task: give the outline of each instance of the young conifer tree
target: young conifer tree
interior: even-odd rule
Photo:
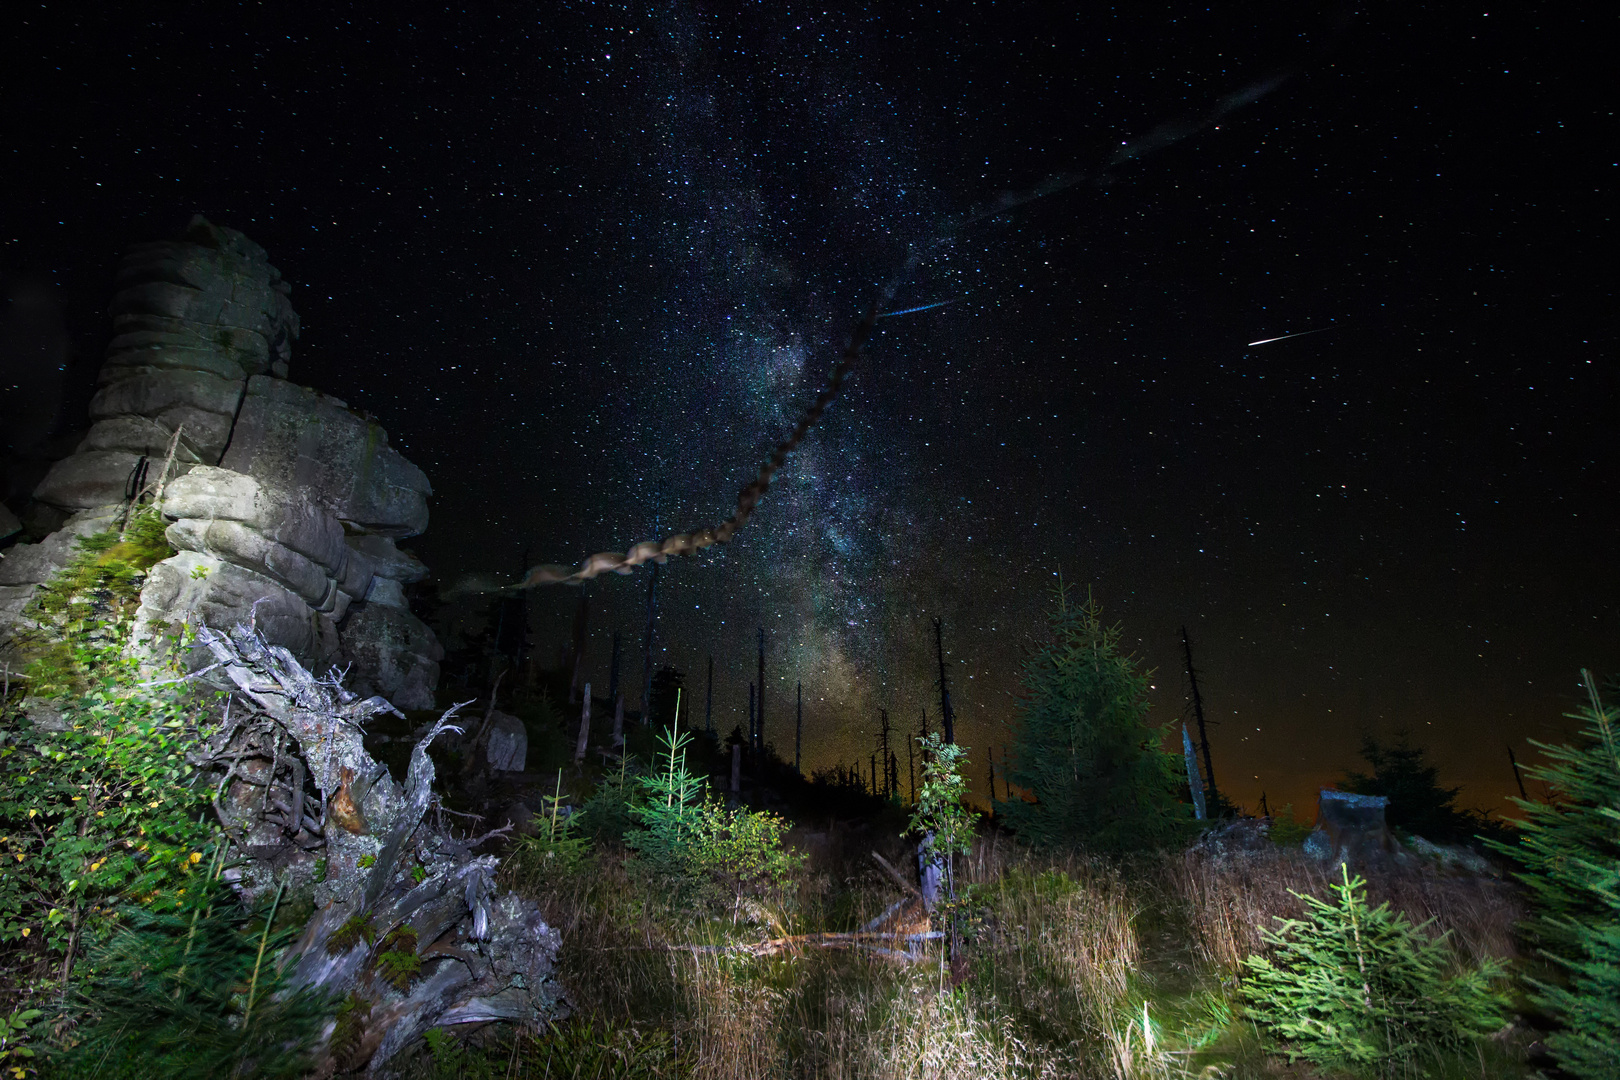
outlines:
[[[1082,846],[1103,851],[1141,850],[1168,843],[1192,813],[1177,800],[1179,757],[1163,749],[1161,733],[1147,722],[1149,678],[1133,657],[1120,650],[1120,627],[1103,625],[1100,606],[1088,596],[1084,603],[1073,603],[1063,585],[1058,584],[1048,643],[1025,662],[1016,738],[1006,753],[1005,781],[1033,797],[1029,802],[1016,792],[996,810],[1029,844],[1045,848]]]
[[[1565,1028],[1549,1037],[1547,1045],[1567,1073],[1582,1078],[1612,1077],[1620,1056],[1620,709],[1603,701],[1589,673],[1583,671],[1591,703],[1570,717],[1584,721],[1578,744],[1555,746],[1533,743],[1548,756],[1549,764],[1526,771],[1549,785],[1554,797],[1545,803],[1516,800],[1525,813],[1518,846],[1495,845],[1518,859],[1526,870],[1519,876],[1530,892],[1537,916],[1528,925],[1546,954],[1558,963],[1564,977],[1553,983],[1536,983],[1535,1001],[1561,1021]]]

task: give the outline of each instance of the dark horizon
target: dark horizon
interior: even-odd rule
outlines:
[[[742,718],[758,625],[770,635],[772,736],[806,684],[806,772],[864,752],[882,707],[900,724],[938,716],[930,620],[943,617],[960,735],[981,791],[984,747],[1006,745],[1020,658],[1040,629],[1056,577],[1094,594],[1155,674],[1155,716],[1184,710],[1180,626],[1192,634],[1220,786],[1239,802],[1311,810],[1316,787],[1358,767],[1360,737],[1409,730],[1469,806],[1500,810],[1515,786],[1505,747],[1565,738],[1582,668],[1619,672],[1614,339],[1608,118],[1593,34],[1577,11],[1365,11],[1343,26],[1334,10],[1173,9],[1089,13],[780,6],[735,16],[694,6],[459,13],[415,8],[386,23],[343,7],[163,17],[44,9],[14,30],[7,225],[1,246],[8,431],[53,410],[58,440],[83,425],[120,253],[130,243],[177,235],[194,212],[247,233],[289,279],[304,326],[290,376],[373,414],[435,485],[429,531],[409,543],[447,590],[470,573],[515,579],[524,561],[562,563],[717,522],[810,397],[907,249],[971,207],[1069,170],[1100,172],[1123,142],[1147,148],[1108,174],[966,229],[908,278],[882,322],[851,382],[729,546],[664,567],[660,658],[697,678],[716,655],[716,713]],[[611,630],[625,632],[628,685],[636,687],[645,572],[592,582],[591,679],[605,683]],[[575,591],[532,592],[538,655],[568,640]],[[1247,88],[1264,90],[1205,129],[1168,128]]]

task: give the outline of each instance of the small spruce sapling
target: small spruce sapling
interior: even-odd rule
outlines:
[[[259,911],[247,911],[218,876],[225,860],[221,842],[186,891],[179,907],[124,906],[114,932],[90,950],[73,1004],[80,1021],[73,1044],[55,1057],[54,1066],[62,1076],[93,1075],[111,1080],[209,1076],[297,1077],[307,1073],[330,1008],[324,997],[289,987],[274,957],[294,941],[302,927],[276,924],[277,903]]]
[[[626,842],[646,870],[683,891],[724,884],[736,903],[746,892],[781,888],[803,859],[781,845],[789,823],[776,815],[740,807],[729,811],[716,797],[705,797],[703,781],[687,769],[685,751],[692,737],[673,726],[662,732],[659,765],[651,774],[637,778],[643,798],[629,811],[642,828],[626,836]]]
[[[1496,850],[1515,857],[1525,869],[1518,875],[1529,891],[1536,916],[1526,925],[1543,951],[1562,970],[1554,981],[1532,980],[1532,999],[1563,1024],[1546,1043],[1564,1071],[1583,1080],[1612,1077],[1620,1056],[1620,709],[1603,700],[1589,671],[1581,671],[1590,703],[1570,717],[1584,723],[1577,744],[1555,746],[1533,743],[1547,755],[1548,764],[1526,770],[1549,786],[1554,797],[1548,802],[1515,801],[1525,813],[1518,845],[1493,844]]]
[[[1502,974],[1501,962],[1492,959],[1472,968],[1460,966],[1445,935],[1432,939],[1425,933],[1428,923],[1416,926],[1386,903],[1369,909],[1362,880],[1343,869],[1343,884],[1331,886],[1336,902],[1295,893],[1307,906],[1304,918],[1284,920],[1277,930],[1265,935],[1275,954],[1247,958],[1243,993],[1250,1017],[1285,1049],[1291,1061],[1302,1058],[1321,1066],[1363,1072],[1412,1065],[1419,1054],[1441,1049],[1458,1049],[1501,1028],[1506,1003],[1492,987]]]
[[[643,797],[629,812],[641,829],[626,836],[626,845],[635,852],[638,860],[656,876],[677,879],[687,876],[690,869],[697,814],[702,800],[703,781],[686,768],[686,750],[692,736],[679,730],[679,694],[678,690],[675,723],[660,733],[659,767],[648,775],[637,778]]]

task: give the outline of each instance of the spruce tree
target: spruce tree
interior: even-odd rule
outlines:
[[[1440,786],[1437,767],[1429,762],[1424,748],[1412,745],[1406,732],[1400,732],[1392,745],[1382,743],[1372,736],[1364,736],[1361,755],[1373,768],[1370,774],[1348,771],[1339,786],[1351,793],[1388,797],[1387,820],[1391,826],[1437,843],[1463,843],[1483,829],[1490,832],[1490,826],[1477,815],[1457,808],[1454,802],[1461,789]]]
[[[1516,857],[1525,868],[1519,876],[1529,890],[1536,913],[1527,926],[1546,955],[1558,964],[1562,978],[1554,982],[1534,981],[1533,999],[1562,1023],[1564,1029],[1547,1038],[1548,1047],[1568,1074],[1583,1078],[1613,1077],[1620,1057],[1620,709],[1603,701],[1589,673],[1584,671],[1590,705],[1569,716],[1584,723],[1576,745],[1549,746],[1533,742],[1550,761],[1526,772],[1548,784],[1553,797],[1545,802],[1516,801],[1525,814],[1518,846],[1497,848]]]
[[[1120,648],[1120,628],[1102,624],[1100,606],[1088,596],[1084,604],[1073,604],[1060,582],[1048,642],[1025,662],[1016,737],[1006,753],[1005,780],[1034,800],[1013,793],[996,811],[1031,845],[1047,848],[1084,846],[1095,850],[1118,851],[1149,848],[1169,842],[1192,814],[1177,799],[1179,757],[1163,750],[1161,733],[1147,722],[1149,673]]]

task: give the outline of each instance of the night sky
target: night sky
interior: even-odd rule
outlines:
[[[127,243],[176,235],[194,212],[248,233],[290,280],[304,325],[291,376],[375,414],[435,485],[430,531],[410,543],[447,588],[470,573],[515,580],[527,562],[562,563],[719,522],[835,363],[854,323],[919,245],[929,256],[900,282],[889,309],[951,303],[882,320],[859,369],[732,544],[662,568],[660,654],[700,688],[706,655],[716,657],[716,725],[743,723],[757,625],[768,633],[767,737],[790,750],[793,683],[806,687],[806,768],[866,757],[880,707],[901,723],[938,722],[930,620],[942,617],[960,732],[981,794],[984,747],[1008,742],[1020,662],[1040,633],[1057,579],[1091,590],[1154,675],[1154,715],[1168,722],[1187,708],[1179,627],[1192,634],[1221,786],[1240,801],[1314,809],[1314,787],[1357,765],[1359,738],[1409,729],[1471,804],[1498,809],[1513,784],[1504,747],[1566,734],[1580,667],[1620,671],[1613,206],[1615,129],[1597,5],[1372,5],[1347,22],[1330,7],[1223,5],[814,4],[480,4],[449,12],[421,5],[20,4],[8,15],[0,273],[6,292],[6,412],[77,428],[105,345],[115,263]],[[590,675],[601,692],[614,627],[637,659],[647,572],[591,582]],[[576,590],[534,593],[534,639],[545,657],[566,640]],[[971,209],[1064,172],[1087,181],[952,232]],[[1200,130],[1197,120],[1246,87],[1266,91]]]

